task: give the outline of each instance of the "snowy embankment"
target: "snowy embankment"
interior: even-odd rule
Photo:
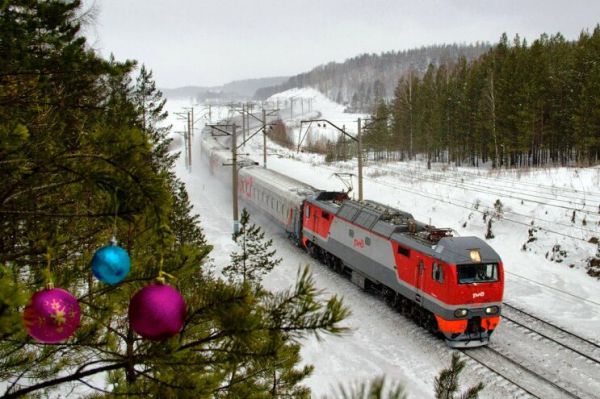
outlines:
[[[370,163],[365,168],[364,196],[410,212],[418,219],[442,227],[451,227],[461,235],[485,236],[489,219],[493,217],[492,230],[494,237],[488,241],[503,258],[506,272],[505,301],[519,306],[537,315],[591,339],[600,340],[600,282],[585,273],[586,260],[596,255],[597,246],[588,242],[591,237],[599,237],[600,169],[555,169],[520,171],[496,171],[435,165],[429,171],[419,162],[378,165]],[[347,281],[318,264],[288,242],[278,231],[267,227],[284,262],[269,275],[265,283],[270,289],[282,289],[293,284],[298,266],[308,264],[312,267],[319,287],[343,297],[353,313],[346,323],[353,329],[348,337],[328,337],[322,342],[310,337],[304,341],[302,353],[304,360],[315,365],[315,371],[308,381],[316,397],[330,392],[340,383],[345,384],[381,375],[405,384],[412,398],[433,397],[433,380],[439,369],[447,365],[451,353],[443,343],[387,307],[383,302],[364,293]],[[230,193],[208,176],[200,159],[197,134],[193,151],[194,169],[189,173],[180,162],[177,174],[185,181],[208,238],[215,246],[212,256],[216,267],[226,265],[232,250]],[[356,162],[326,164],[322,156],[291,152],[269,143],[269,158],[268,167],[323,189],[344,189],[343,184],[332,174],[337,171],[356,173]],[[488,384],[483,397],[511,397],[518,394],[513,387],[496,377],[489,380],[487,369],[470,364],[462,385],[481,380]],[[323,118],[333,121],[345,119],[350,127],[359,115],[342,114],[341,106],[322,105],[315,95],[311,112],[320,111]],[[257,137],[256,141],[246,145],[244,150],[261,160],[262,138]],[[509,334],[502,323],[495,336],[500,343]],[[189,104],[169,103],[171,112]],[[541,353],[539,358],[559,356],[553,353]],[[568,367],[557,358],[556,368]],[[294,115],[296,123],[307,115]],[[294,93],[283,93],[279,98],[290,97]],[[221,116],[227,116],[227,109],[221,109]]]

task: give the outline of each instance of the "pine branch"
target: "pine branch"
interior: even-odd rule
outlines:
[[[47,388],[62,384],[67,382],[76,381],[82,378],[104,372],[118,369],[125,368],[127,364],[126,362],[121,362],[115,364],[76,373],[66,376],[47,381],[11,392],[7,391],[3,397],[3,399],[10,399],[17,398],[38,390]]]

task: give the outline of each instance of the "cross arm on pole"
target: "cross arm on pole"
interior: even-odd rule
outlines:
[[[264,131],[263,127],[259,127],[256,131],[251,134],[244,142],[237,146],[237,150],[238,149],[248,142],[257,134],[262,131]],[[267,124],[267,126],[270,126],[270,124]]]
[[[248,111],[237,110],[237,112],[242,113],[240,114],[245,114],[251,117],[260,122],[262,122],[262,120],[254,115],[254,114]]]
[[[230,125],[232,124],[223,124],[219,125],[214,124],[210,125],[206,125],[212,128],[210,129],[216,130],[222,133],[224,134],[222,135],[230,136],[231,134],[232,133],[228,131],[221,128],[236,126],[234,125],[236,124]]]

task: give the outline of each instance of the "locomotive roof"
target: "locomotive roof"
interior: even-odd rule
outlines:
[[[477,237],[452,237],[451,229],[437,228],[415,220],[411,214],[377,202],[368,200],[361,202],[350,200],[336,201],[333,196],[321,192],[309,198],[309,202],[315,203],[324,209],[338,216],[375,233],[386,237],[403,245],[447,262],[455,264],[468,263],[474,263],[469,254],[471,250],[478,250],[481,258],[481,262],[498,262],[500,257],[486,242]]]

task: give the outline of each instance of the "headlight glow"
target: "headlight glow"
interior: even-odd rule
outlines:
[[[468,310],[466,309],[457,309],[456,311],[455,309],[454,315],[455,317],[460,318],[464,317],[468,314]]]
[[[489,315],[497,314],[499,312],[499,308],[500,307],[496,306],[485,307],[485,313]]]

